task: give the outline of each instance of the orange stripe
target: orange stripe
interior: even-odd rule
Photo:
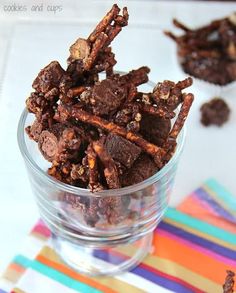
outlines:
[[[202,206],[197,202],[193,198],[189,197],[183,203],[178,206],[178,210],[182,212],[209,223],[228,231],[233,232],[231,233],[236,233],[236,228],[235,224],[223,219],[223,218],[213,214],[212,212],[207,210],[204,206]],[[192,208],[194,205],[194,209]]]
[[[113,293],[117,293],[117,291],[115,291],[96,282],[92,279],[84,276],[76,272],[61,264],[56,263],[44,257],[45,256],[38,255],[36,258],[36,260],[58,271],[59,271],[72,278],[88,285],[97,289],[101,290],[102,292]]]
[[[26,269],[23,267],[15,263],[11,263],[9,266],[9,270],[10,269],[22,274],[24,272],[25,272]]]
[[[162,258],[168,259],[191,270],[196,273],[209,279],[219,284],[223,284],[224,282],[226,271],[227,269],[236,270],[236,266],[231,266],[227,265],[204,254],[198,251],[193,249],[182,243],[178,243],[177,241],[174,241],[168,237],[161,235],[155,234],[153,242],[155,248],[153,254]]]

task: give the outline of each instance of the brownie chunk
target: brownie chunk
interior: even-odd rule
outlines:
[[[158,168],[151,157],[150,157],[146,154],[142,154],[134,163],[132,167],[122,176],[122,186],[128,186],[139,183],[155,174],[158,170]]]
[[[46,93],[52,89],[56,87],[56,88],[59,87],[60,82],[65,73],[64,69],[60,66],[59,62],[55,61],[52,61],[52,62],[39,72],[38,76],[37,76],[32,85],[32,86],[37,92]]]
[[[108,114],[117,109],[121,104],[124,100],[126,96],[126,92],[124,88],[119,86],[119,84],[115,81],[110,79],[106,79],[96,84],[95,85],[92,90],[90,98],[90,102],[92,105],[94,114],[97,115],[101,115]]]
[[[157,116],[155,116],[148,114],[142,114],[142,119],[140,125],[140,132],[145,139],[159,146],[162,146],[164,142],[165,142],[167,138],[171,128],[171,123],[169,119],[164,119]]]
[[[136,159],[137,159],[141,152],[141,149],[137,146],[129,141],[121,137],[111,133],[106,137],[105,147],[108,152],[114,160],[119,162],[124,166],[128,168],[130,168]]]
[[[223,125],[229,118],[230,110],[227,104],[223,99],[219,98],[215,98],[210,101],[206,103],[203,104],[200,109],[201,113],[201,122],[204,126],[208,126],[212,124],[219,126]]]

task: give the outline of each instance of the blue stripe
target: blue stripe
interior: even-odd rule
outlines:
[[[170,290],[177,293],[191,293],[195,292],[188,288],[181,284],[180,284],[173,280],[170,280],[164,277],[158,275],[144,268],[142,268],[142,265],[138,265],[140,266],[133,268],[130,272],[135,274],[152,282]],[[106,251],[101,250],[94,252],[94,256],[99,259],[109,262],[111,264],[118,265],[126,259],[126,257],[124,256],[118,255],[120,256],[108,254]]]
[[[163,221],[159,223],[157,230],[156,230],[158,234],[158,228],[160,228],[173,234],[179,237],[189,241],[193,243],[203,247],[218,254],[230,259],[236,260],[236,251],[230,249],[219,245],[213,242],[188,232],[182,229],[172,225]]]
[[[91,287],[62,273],[37,261],[38,260],[31,260],[22,255],[18,255],[14,258],[14,262],[18,264],[27,268],[28,267],[56,281],[69,288],[73,289],[78,292],[87,293],[102,293],[101,291]]]
[[[200,220],[191,216],[181,212],[173,208],[169,207],[166,212],[165,215],[165,219],[171,220],[172,224],[178,223],[182,225],[184,229],[184,227],[188,227],[192,229],[213,237],[217,239],[222,240],[227,243],[232,245],[236,245],[236,237],[235,233],[229,232],[225,230],[210,224],[202,220]]]
[[[211,178],[205,182],[205,185],[214,192],[215,196],[221,200],[227,207],[230,212],[236,215],[236,197],[233,195],[220,184],[214,179]]]

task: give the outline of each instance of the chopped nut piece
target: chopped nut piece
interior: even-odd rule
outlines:
[[[88,57],[90,53],[90,45],[87,40],[80,38],[78,39],[77,39],[75,43],[70,47],[70,56],[72,60],[86,60]]]

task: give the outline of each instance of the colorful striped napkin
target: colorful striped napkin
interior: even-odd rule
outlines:
[[[167,292],[205,292],[214,293],[221,292],[227,269],[236,272],[236,198],[220,185],[216,180],[210,179],[186,198],[176,209],[169,208],[164,219],[154,232],[153,247],[152,251],[139,266],[129,272],[113,277],[99,277],[93,278],[81,275],[63,264],[52,248],[49,240],[50,232],[43,222],[39,221],[28,236],[25,247],[13,260],[6,270],[0,282],[0,293],[10,292],[19,293],[56,293],[61,292],[65,293],[82,292],[88,293],[109,292],[131,293],[142,292],[158,293]],[[117,251],[112,260],[114,265],[122,258],[126,258],[134,247],[131,246],[123,251]],[[103,261],[106,261],[106,253],[95,256]]]

